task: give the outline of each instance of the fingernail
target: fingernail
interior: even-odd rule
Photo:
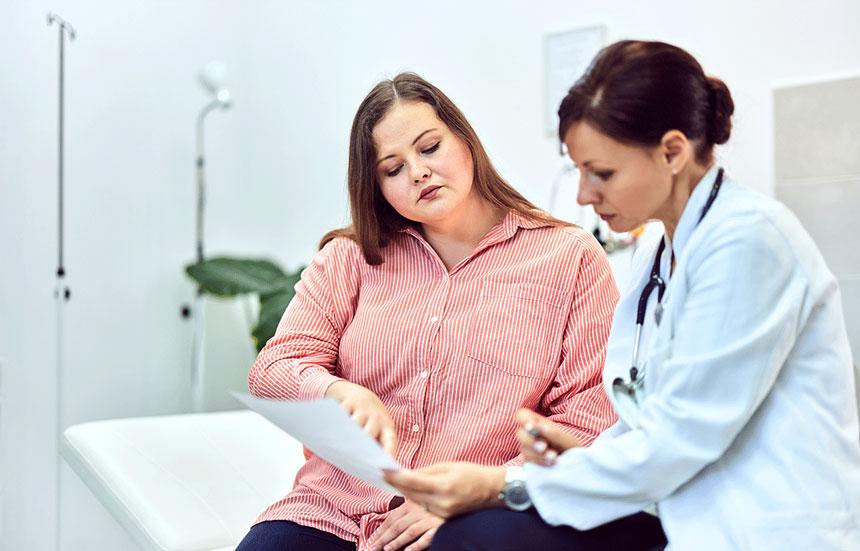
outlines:
[[[544,458],[548,465],[552,465],[556,462],[558,455],[556,451],[551,449],[545,453]]]
[[[547,445],[546,441],[542,440],[538,440],[534,442],[533,447],[534,451],[539,454],[545,452],[547,449]]]

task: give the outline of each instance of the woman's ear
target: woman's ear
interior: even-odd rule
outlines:
[[[666,163],[673,175],[680,173],[692,157],[692,145],[683,132],[676,130],[671,130],[662,135],[660,148]]]

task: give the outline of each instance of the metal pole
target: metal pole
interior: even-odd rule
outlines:
[[[62,24],[58,29],[59,33],[59,80],[58,141],[58,266],[57,275],[61,278],[65,275],[64,264],[64,42],[64,32]]]
[[[203,390],[204,382],[203,378],[205,358],[205,299],[202,289],[198,287],[191,313],[193,317],[191,363],[190,380],[193,410],[197,412],[202,411],[203,405]],[[206,196],[204,125],[206,116],[220,105],[217,100],[213,100],[202,109],[198,115],[196,123],[196,169],[197,191],[196,214],[196,238],[195,249],[197,262],[203,262],[205,258],[204,247],[204,220]]]
[[[62,463],[59,451],[62,434],[64,405],[63,396],[63,352],[64,346],[63,325],[64,303],[70,301],[71,293],[64,280],[66,273],[64,261],[64,125],[65,111],[64,107],[65,99],[64,88],[65,74],[64,65],[65,53],[64,49],[66,35],[73,41],[76,36],[76,31],[70,24],[56,14],[48,13],[47,20],[48,25],[57,24],[59,36],[58,131],[58,259],[54,295],[57,302],[56,322],[57,326],[56,365],[56,442],[57,450],[55,455],[56,461],[55,548],[59,551],[61,547],[62,474]]]

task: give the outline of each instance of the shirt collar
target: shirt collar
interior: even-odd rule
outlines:
[[[506,214],[500,223],[491,228],[489,232],[483,237],[471,255],[457,266],[461,265],[482,251],[497,244],[507,241],[515,235],[519,228],[528,229],[532,229],[551,226],[551,223],[539,220],[527,218],[512,208]],[[414,225],[407,225],[399,231],[415,238],[423,243],[427,243],[420,231]]]
[[[667,237],[665,238],[675,257],[679,259],[688,241],[698,224],[701,212],[707,202],[716,179],[719,167],[715,164],[703,177],[695,187],[684,209],[674,233],[674,237],[670,243]]]
[[[506,214],[500,223],[493,227],[485,236],[482,240],[482,243],[491,239],[496,239],[496,242],[503,241],[513,236],[516,232],[518,228],[530,229],[551,226],[550,222],[527,218],[511,208]],[[409,224],[398,230],[418,238],[422,235],[415,225]]]

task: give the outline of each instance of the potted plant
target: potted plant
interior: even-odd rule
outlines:
[[[250,334],[258,353],[274,334],[278,323],[294,294],[294,288],[299,279],[304,266],[292,272],[286,272],[272,261],[265,259],[247,259],[228,257],[212,257],[198,263],[188,265],[185,270],[187,274],[198,286],[200,292],[222,298],[228,298],[248,294],[257,295],[259,302],[259,317]]]

